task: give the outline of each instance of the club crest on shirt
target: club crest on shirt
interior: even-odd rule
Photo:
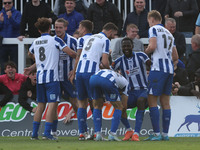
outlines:
[[[54,94],[50,94],[50,100],[55,100],[56,99],[56,95]]]

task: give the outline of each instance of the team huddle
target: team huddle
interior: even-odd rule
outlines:
[[[169,102],[171,92],[173,77],[173,61],[178,60],[178,55],[174,43],[174,39],[171,33],[161,25],[162,18],[159,12],[154,10],[148,13],[148,21],[150,26],[149,33],[149,44],[145,52],[133,52],[133,40],[125,36],[121,43],[123,55],[115,60],[114,60],[110,66],[109,57],[110,40],[117,34],[118,28],[112,23],[108,23],[103,27],[102,32],[92,35],[93,23],[87,20],[81,20],[78,31],[81,36],[76,44],[73,37],[65,33],[66,23],[64,19],[60,19],[56,20],[55,25],[56,36],[50,36],[51,22],[46,18],[39,18],[35,25],[38,30],[41,34],[41,37],[37,38],[30,47],[29,52],[35,59],[35,65],[25,69],[27,72],[37,67],[37,97],[38,105],[34,116],[32,139],[38,139],[38,131],[40,126],[41,118],[47,103],[48,107],[44,131],[42,139],[57,140],[56,135],[58,121],[57,116],[57,108],[61,91],[68,97],[77,116],[78,120],[79,136],[79,140],[86,140],[93,139],[97,141],[107,140],[112,141],[121,141],[117,136],[116,132],[121,121],[126,128],[126,132],[123,141],[131,140],[134,141],[139,141],[139,135],[143,120],[145,109],[149,107],[151,120],[153,129],[153,134],[149,136],[146,140],[156,141],[165,140],[169,140],[168,133],[170,121],[171,113]],[[115,109],[112,119],[110,133],[109,131],[108,139],[104,138],[101,132],[102,120],[102,106],[105,101],[109,101]],[[94,135],[90,135],[87,129],[87,110],[88,102],[93,113]],[[131,127],[127,118],[126,109],[138,107],[136,115],[136,121],[134,131]],[[159,122],[159,113],[157,105],[158,96],[159,97],[163,112],[162,126],[163,132],[160,131]],[[147,70],[150,72],[147,77]],[[151,60],[148,58],[151,54]]]

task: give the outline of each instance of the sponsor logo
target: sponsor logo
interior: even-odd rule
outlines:
[[[15,122],[19,122],[23,120],[30,112],[29,112],[26,110],[18,103],[9,102],[8,104],[1,109],[0,114],[0,122],[11,122],[9,121]],[[65,119],[65,117],[72,108],[71,103],[67,102],[62,102],[60,103],[59,103],[57,111],[58,113],[58,120],[61,121]],[[102,110],[102,118],[105,120],[111,120],[114,112],[114,107],[109,103],[104,103]],[[127,109],[127,115],[129,120],[135,120],[135,116],[136,114],[137,108],[132,108],[134,109]],[[90,109],[90,107],[88,104],[87,113],[87,119],[93,118],[92,117],[92,113]],[[47,109],[48,111],[48,106],[47,106],[44,112],[42,117],[42,121],[45,121],[46,117]],[[77,120],[77,116],[74,112],[71,119],[73,120]],[[32,107],[36,107],[38,105],[34,102],[30,102]],[[34,115],[32,112],[30,115]],[[148,110],[147,108],[146,113]]]

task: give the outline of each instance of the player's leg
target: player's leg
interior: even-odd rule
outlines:
[[[147,109],[147,90],[138,90],[137,93],[138,97],[137,95],[137,109],[138,107],[136,114],[136,118],[135,129],[134,133],[132,137],[132,141],[139,141],[139,135],[141,128],[143,120],[145,109],[146,107]]]
[[[127,112],[126,114],[128,100],[128,96],[124,94],[121,95],[121,96],[123,107],[121,118],[121,121],[124,126],[125,126],[126,130],[124,138],[121,140],[125,141],[129,140],[132,136],[133,135],[133,131],[131,127],[130,126],[129,122],[127,118]]]
[[[60,82],[50,82],[52,83],[47,83],[46,86],[46,96],[48,104],[48,109],[46,114],[46,118],[44,134],[43,139],[45,139],[56,140],[56,138],[55,138],[51,135],[51,131],[53,126],[53,121],[55,120],[57,113],[57,109],[58,103],[60,100]]]
[[[161,105],[163,110],[161,111],[163,111],[162,114],[162,125],[163,129],[162,136],[163,140],[169,140],[168,133],[170,122],[171,118],[171,114],[170,101],[170,96],[168,95],[163,94],[160,98]]]
[[[96,136],[95,140],[97,141],[105,139],[102,137],[101,131],[102,123],[102,112],[103,102],[103,98],[97,98],[99,99],[94,100],[96,99],[93,100],[93,104],[94,108],[93,111],[93,115],[94,131]]]
[[[165,94],[163,94],[160,96],[160,100],[163,111],[162,116],[162,128],[163,126],[162,139],[165,140],[169,140],[168,133],[171,117],[170,99],[170,95],[172,87],[173,77],[173,75],[171,74],[169,74],[167,79],[166,82],[165,86],[164,91]]]
[[[53,123],[51,133],[54,137],[56,137],[58,136],[57,133],[58,118],[57,109],[53,110],[56,111],[52,114],[54,114],[53,121]],[[58,102],[57,105],[56,107],[58,107]]]
[[[111,129],[108,137],[109,140],[120,141],[121,141],[121,140],[117,138],[117,136],[116,132],[120,123],[121,116],[123,107],[123,105],[121,101],[111,101],[111,103],[115,109],[112,119],[111,125]]]
[[[36,91],[37,89],[37,100],[38,104],[37,109],[34,115],[33,123],[33,127],[32,138],[30,139],[38,139],[38,132],[40,125],[41,120],[43,112],[44,112],[46,106],[46,102],[45,95],[46,92],[44,84],[37,84],[36,88],[37,87]]]
[[[105,80],[101,77],[94,75],[92,76],[91,76],[89,84],[91,89],[91,96],[93,99],[93,117],[94,129],[96,130],[94,130],[96,137],[95,139],[96,141],[103,140],[105,139],[103,138],[101,133],[102,119],[102,113],[103,101],[104,103],[103,98],[101,85],[104,81]]]
[[[39,102],[37,108],[37,109],[34,115],[33,125],[32,138],[33,139],[38,139],[38,132],[40,125],[41,120],[43,112],[44,112],[46,105],[46,103],[43,103]]]
[[[78,120],[79,134],[80,134],[79,136],[79,140],[85,140],[85,132],[87,132],[86,127],[87,129],[87,123],[86,125],[87,117],[87,113],[88,99],[89,95],[88,97],[89,81],[89,76],[90,78],[89,74],[88,76],[84,74],[85,75],[81,74],[77,74],[76,77],[76,86],[78,98],[78,105],[77,116]]]
[[[165,80],[163,76],[163,73],[156,71],[150,71],[148,78],[149,82],[148,93],[148,102],[150,114],[151,121],[154,133],[155,139],[158,137],[158,140],[162,140],[160,138],[160,128],[159,123],[160,119],[160,114],[157,105],[157,100],[160,95],[162,95],[164,83]],[[152,140],[152,137],[148,139],[148,140]]]

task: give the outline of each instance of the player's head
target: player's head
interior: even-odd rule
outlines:
[[[132,39],[133,39],[137,36],[139,31],[138,27],[134,24],[128,24],[126,28],[127,37],[128,37]]]
[[[34,70],[31,70],[28,76],[30,78],[32,85],[36,85],[36,71],[37,73],[36,69],[32,69]]]
[[[92,33],[93,29],[93,22],[92,22],[89,20],[82,20],[79,24],[79,28],[78,29],[80,38],[81,37],[88,33]]]
[[[122,47],[122,50],[125,56],[129,58],[130,57],[132,56],[132,52],[134,45],[133,47],[133,43],[132,39],[131,39],[127,37],[123,38],[121,43]]]
[[[148,19],[149,26],[151,27],[157,24],[160,24],[162,22],[162,18],[160,13],[156,10],[153,10],[149,12],[148,15],[147,19]]]
[[[173,34],[176,30],[176,20],[173,18],[166,18],[165,21],[165,28],[169,30],[171,34],[172,33]]]
[[[55,23],[55,31],[57,36],[61,38],[64,38],[65,36],[65,34],[67,29],[68,23],[69,25],[68,21],[62,18],[60,18],[56,20]]]
[[[51,23],[49,19],[47,18],[41,17],[43,18],[38,18],[37,22],[34,24],[36,28],[37,28],[40,33],[49,33],[51,28]]]
[[[200,48],[200,34],[195,34],[197,35],[193,35],[191,41],[191,45],[193,50],[196,50]]]
[[[116,36],[118,31],[118,27],[113,23],[109,22],[110,23],[106,23],[103,27],[102,33],[103,32],[106,34],[107,38],[112,39]]]

